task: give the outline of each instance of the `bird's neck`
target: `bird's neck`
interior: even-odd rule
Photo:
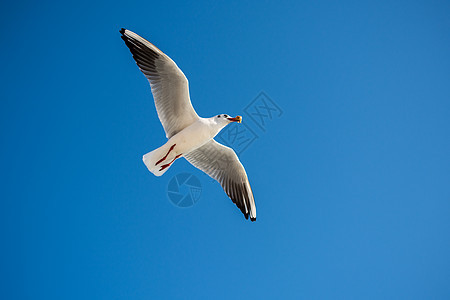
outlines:
[[[206,122],[208,125],[212,138],[213,138],[228,124],[219,123],[217,122],[213,119],[206,119]]]

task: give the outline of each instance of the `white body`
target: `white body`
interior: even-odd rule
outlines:
[[[229,123],[227,122],[216,122],[216,118],[199,118],[199,119],[170,138],[163,146],[148,153],[143,156],[143,161],[150,172],[159,177],[167,171],[169,167],[165,168],[160,171],[162,165],[172,162],[178,155],[182,156],[202,146],[214,138],[221,129]],[[156,165],[157,162],[167,154],[173,145],[175,146],[163,161]]]

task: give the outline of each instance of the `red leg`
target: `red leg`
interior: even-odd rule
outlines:
[[[180,154],[176,156],[170,163],[162,165],[159,171],[161,171],[165,169],[171,165],[174,161],[182,155],[183,154]]]
[[[157,165],[166,159],[170,152],[172,151],[176,144],[172,145],[166,155],[161,159],[157,162],[156,161],[155,166]]]

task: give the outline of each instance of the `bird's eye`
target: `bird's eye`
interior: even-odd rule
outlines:
[[[220,118],[220,115],[216,116],[219,118]]]
[[[224,117],[228,117],[229,116],[225,114]]]

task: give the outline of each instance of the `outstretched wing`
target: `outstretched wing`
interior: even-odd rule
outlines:
[[[138,66],[149,81],[153,95],[157,112],[166,133],[167,138],[169,138],[199,119],[197,114],[192,106],[189,95],[188,81],[185,76],[172,59],[171,59],[151,43],[133,32],[122,28],[120,32],[125,43],[130,50]]]
[[[244,168],[234,151],[230,148],[223,145],[213,140],[197,149],[190,152],[184,156],[191,164],[201,170],[220,183],[224,190],[233,202],[234,202],[244,215],[247,220],[250,215],[251,222],[256,220],[256,207],[252,191]]]

